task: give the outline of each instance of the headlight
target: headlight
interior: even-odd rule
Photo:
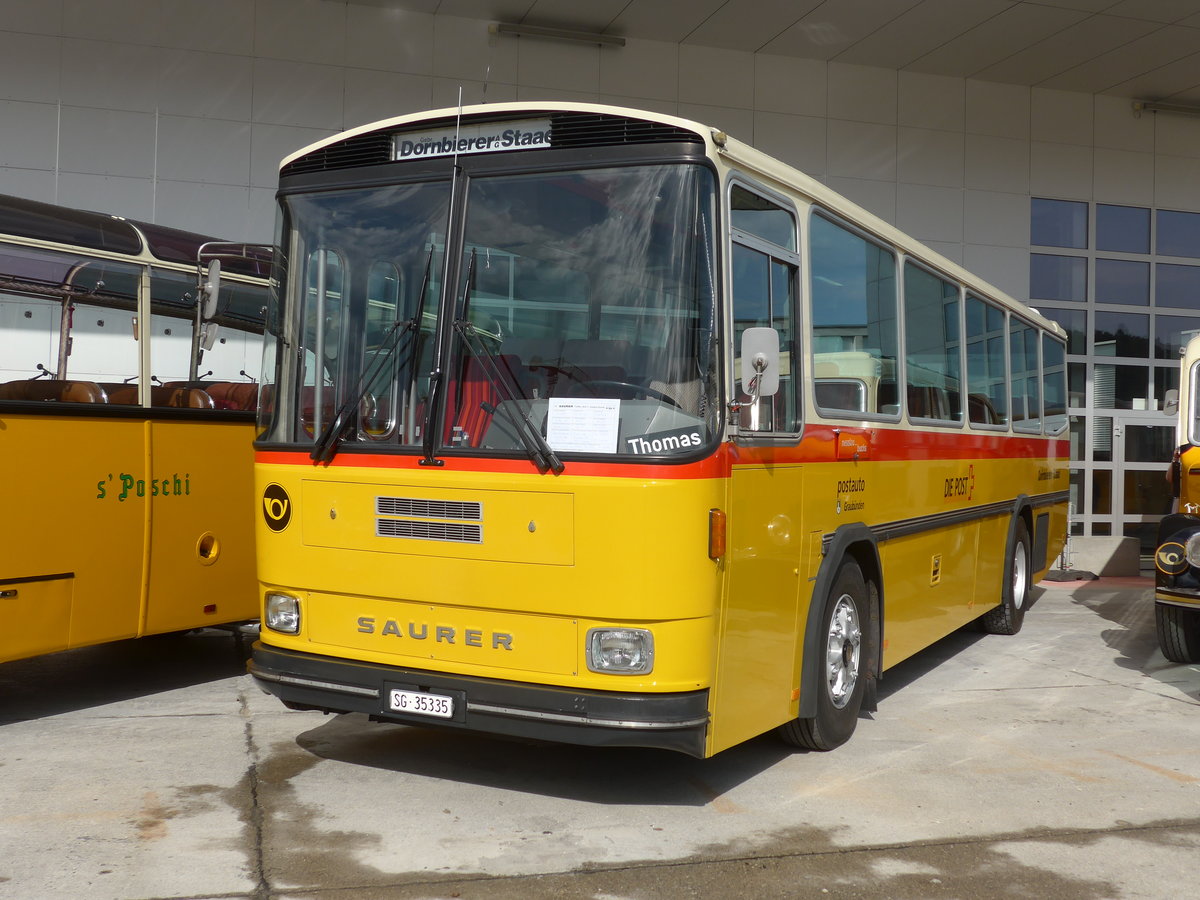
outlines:
[[[277,632],[288,634],[299,634],[301,622],[300,603],[298,598],[289,595],[277,593],[268,593],[265,598],[264,609],[264,624],[270,629]]]
[[[644,629],[593,628],[587,632],[587,664],[590,671],[613,674],[645,674],[652,671],[654,652],[652,632]]]
[[[1200,566],[1200,533],[1196,533],[1187,539],[1185,547],[1185,556],[1189,564],[1193,566]]]

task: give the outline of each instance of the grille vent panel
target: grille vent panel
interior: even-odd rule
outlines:
[[[291,162],[281,170],[281,176],[286,176],[337,169],[385,163],[390,160],[392,151],[391,135],[384,132],[374,132],[350,138],[324,147]]]
[[[482,503],[469,501],[446,501],[417,498],[385,497],[376,497],[376,513],[379,515],[478,521],[482,521]]]
[[[377,519],[376,536],[415,539],[446,542],[482,544],[482,529],[480,525],[446,522],[434,522],[397,519]]]
[[[477,501],[454,501],[417,498],[377,496],[375,500],[375,512],[378,517],[407,517],[405,518],[376,518],[376,536],[448,542],[482,544],[482,524],[482,516],[482,503]],[[431,519],[444,521],[427,521]]]
[[[703,140],[697,133],[668,124],[605,114],[591,113],[565,112],[552,115],[551,146],[557,148],[607,146],[672,142],[702,144]]]

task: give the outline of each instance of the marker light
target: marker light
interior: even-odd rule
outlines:
[[[301,622],[300,604],[298,598],[289,595],[278,593],[268,593],[265,598],[263,623],[271,630],[286,634],[295,634],[299,633]]]
[[[587,632],[587,664],[590,671],[601,673],[630,675],[637,674],[646,674],[652,671],[654,654],[653,636],[650,631],[642,629],[593,628]]]
[[[708,557],[715,561],[721,559],[726,551],[726,514],[720,509],[710,509]]]

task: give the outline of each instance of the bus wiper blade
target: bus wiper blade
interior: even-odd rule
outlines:
[[[496,358],[482,340],[471,322],[459,319],[453,326],[479,363],[484,375],[492,389],[508,402],[501,404],[499,408],[505,410],[515,427],[517,435],[530,458],[535,463],[541,475],[551,470],[556,476],[564,471],[564,465],[536,426],[532,424],[517,400],[518,396],[523,396],[503,367],[498,364]]]
[[[408,339],[405,345],[405,352],[416,330],[414,320],[394,322],[385,335],[381,347],[385,348],[376,357],[370,369],[361,376],[358,389],[341,404],[329,424],[322,432],[310,453],[310,458],[319,463],[329,462],[334,456],[344,433],[352,423],[352,414],[358,410],[375,378],[400,345],[402,337]]]
[[[371,368],[361,376],[358,390],[339,407],[330,423],[322,432],[310,453],[310,458],[319,463],[327,463],[334,457],[338,445],[350,422],[351,413],[357,410],[376,377],[401,344],[401,339],[405,340],[402,358],[406,356],[410,346],[420,343],[413,338],[419,333],[422,321],[433,253],[432,245],[428,254],[415,315],[412,319],[404,320],[396,319],[385,334]]]

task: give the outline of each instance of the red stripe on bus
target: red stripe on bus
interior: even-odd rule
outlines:
[[[748,445],[724,441],[714,455],[698,461],[679,464],[649,462],[567,461],[565,473],[581,476],[668,480],[725,478],[736,465],[791,465],[838,462],[850,465],[853,459],[836,459],[836,442],[840,435],[857,435],[865,440],[866,454],[862,461],[921,461],[1019,458],[1068,461],[1069,442],[1066,436],[1056,437],[892,429],[808,426],[800,443],[785,445]],[[420,465],[421,456],[406,454],[376,454],[342,453],[319,468],[348,470],[367,468],[424,471],[432,468]],[[528,474],[535,470],[529,460],[443,456],[435,470],[503,474]],[[306,451],[259,450],[254,457],[259,464],[315,466]]]

